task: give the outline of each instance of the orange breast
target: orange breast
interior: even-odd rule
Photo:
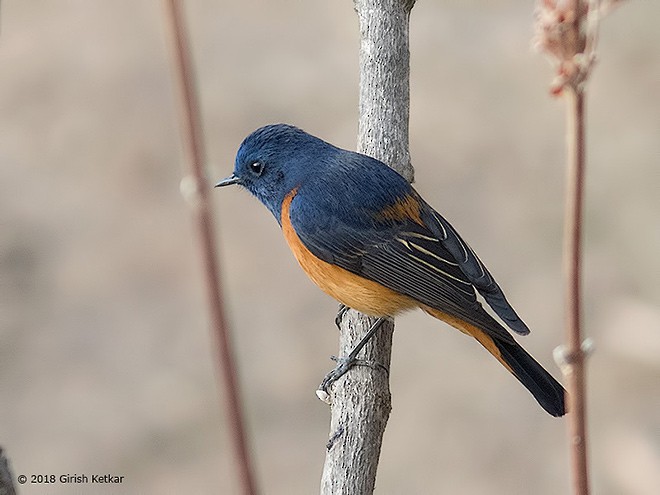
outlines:
[[[289,212],[291,203],[297,191],[294,189],[283,201],[281,213],[281,222],[284,235],[289,246],[297,260],[310,279],[314,282],[325,292],[347,306],[372,316],[392,316],[405,310],[414,308],[419,305],[412,299],[380,284],[350,272],[342,268],[319,259],[306,248],[296,233],[291,223]]]

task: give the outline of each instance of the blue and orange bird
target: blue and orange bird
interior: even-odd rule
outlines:
[[[320,288],[346,306],[371,316],[392,317],[406,310],[418,308],[473,337],[525,386],[548,413],[560,417],[565,413],[564,388],[518,344],[504,326],[488,313],[477,299],[477,291],[497,315],[511,330],[522,335],[529,334],[529,329],[512,308],[498,284],[474,252],[449,223],[427,203],[403,177],[383,163],[366,155],[340,149],[291,125],[275,124],[257,129],[243,141],[237,153],[233,175],[217,183],[215,187],[237,184],[246,188],[270,210],[279,223],[289,246],[304,271]]]

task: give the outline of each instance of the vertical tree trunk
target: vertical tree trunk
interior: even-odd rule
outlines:
[[[359,109],[358,151],[374,157],[386,163],[412,182],[414,173],[410,163],[408,131],[409,115],[409,14],[416,0],[354,0],[359,20],[361,37],[360,56],[360,84]]]
[[[408,147],[409,89],[409,46],[408,37],[409,15],[415,0],[353,0],[359,19],[361,37],[360,56],[360,86],[358,151],[372,156],[386,163],[410,180],[413,176]],[[391,408],[391,400],[388,374],[383,367],[389,371],[393,330],[393,322],[385,322],[365,349],[360,357],[378,366],[356,366],[336,382],[330,391],[331,411],[331,428],[321,486],[321,495],[353,494],[366,495],[373,493],[382,439]],[[352,350],[374,321],[354,311],[349,311],[343,319],[340,330],[340,356],[345,356]]]

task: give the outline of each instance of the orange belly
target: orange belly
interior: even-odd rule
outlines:
[[[419,306],[414,300],[384,286],[317,258],[306,248],[296,233],[291,223],[289,213],[290,204],[296,194],[295,190],[288,194],[282,204],[281,221],[284,236],[291,250],[299,263],[308,276],[325,292],[347,306],[366,314],[373,316],[393,316],[400,312]]]

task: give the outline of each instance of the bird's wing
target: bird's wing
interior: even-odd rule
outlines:
[[[499,317],[515,332],[522,335],[527,335],[531,331],[517,314],[506,298],[503,292],[491,274],[472,249],[459,235],[448,221],[425,203],[421,215],[424,225],[437,236],[443,246],[457,262],[461,270]]]
[[[290,211],[291,221],[301,241],[317,257],[414,299],[426,305],[479,327],[487,329],[503,340],[512,341],[510,334],[494,321],[477,300],[475,288],[496,293],[501,291],[481,262],[447,222],[435,212],[411,189],[389,205],[378,204],[369,206],[362,201],[357,209],[354,205],[326,204],[316,201],[313,205],[307,204],[303,195],[294,199]],[[509,314],[504,309],[515,314],[501,294],[505,304],[494,305],[484,296],[498,314]],[[416,207],[407,211],[403,208],[392,209],[403,201]]]

